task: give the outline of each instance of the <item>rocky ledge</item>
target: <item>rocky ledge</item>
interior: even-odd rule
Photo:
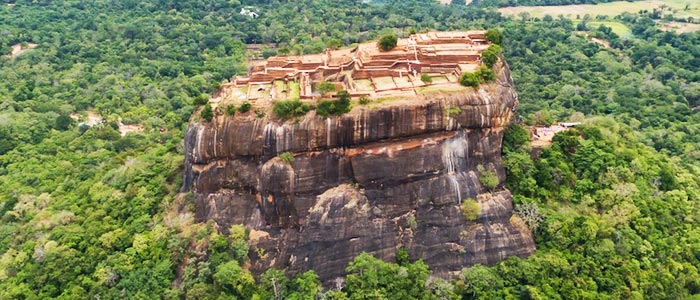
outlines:
[[[186,132],[186,168],[183,190],[196,196],[196,214],[199,221],[214,220],[223,232],[233,224],[244,224],[251,232],[251,268],[258,273],[270,267],[285,269],[291,273],[314,269],[325,283],[341,277],[348,262],[363,251],[387,260],[393,259],[398,248],[405,247],[412,258],[423,259],[438,276],[446,276],[472,264],[492,264],[509,256],[526,256],[534,252],[535,246],[529,230],[514,218],[510,193],[501,186],[505,176],[501,161],[501,143],[505,127],[511,119],[517,100],[507,65],[501,60],[494,67],[498,77],[495,82],[481,85],[479,89],[468,88],[384,102],[374,107],[356,106],[349,114],[325,119],[311,112],[296,120],[282,121],[269,114],[261,118],[252,112],[230,116],[219,114],[210,122],[192,122]],[[464,199],[474,199],[482,207],[479,216],[471,221],[465,218],[460,205]],[[478,179],[484,172],[495,173],[499,180],[498,187],[488,190]]]

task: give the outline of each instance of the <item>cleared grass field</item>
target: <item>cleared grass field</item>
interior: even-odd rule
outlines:
[[[593,29],[597,29],[600,25],[604,25],[611,28],[614,33],[621,37],[626,37],[631,36],[631,29],[624,24],[620,22],[612,21],[599,21],[588,21],[588,28]],[[578,20],[573,20],[577,23]]]
[[[646,1],[637,1],[633,2],[621,1],[591,5],[593,4],[575,5],[547,6],[530,6],[508,7],[498,9],[498,11],[505,15],[519,16],[522,13],[527,13],[532,17],[536,17],[541,18],[546,15],[550,15],[554,17],[561,15],[575,20],[577,16],[582,17],[587,14],[593,17],[600,15],[611,16],[615,16],[625,12],[636,13],[642,10],[647,10],[651,11],[655,8],[659,8],[664,5],[673,11],[674,16],[679,17],[686,17],[691,16],[695,18],[700,18],[700,1],[694,0],[648,0]]]

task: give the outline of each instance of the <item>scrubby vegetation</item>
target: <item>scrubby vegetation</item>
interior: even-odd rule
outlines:
[[[252,106],[250,102],[246,100],[241,105],[238,110],[239,111],[242,113],[244,113],[248,112],[251,108],[251,106]]]
[[[473,199],[463,199],[462,202],[461,207],[462,213],[467,220],[470,221],[476,221],[479,216],[481,213],[481,206],[477,200]]]
[[[346,91],[340,91],[336,94],[338,99],[334,100],[320,100],[316,108],[317,114],[325,118],[326,118],[330,115],[338,116],[351,111],[350,94]]]
[[[295,100],[278,100],[274,102],[273,107],[273,113],[283,119],[286,119],[294,117],[302,116],[312,109],[308,104],[304,103],[297,99]]]

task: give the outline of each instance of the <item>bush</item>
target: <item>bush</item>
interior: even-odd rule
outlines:
[[[433,81],[431,76],[427,74],[421,74],[421,81],[422,81],[427,84],[432,84]]]
[[[195,96],[194,102],[193,102],[195,106],[198,106],[207,104],[209,101],[209,97],[205,94],[201,94],[200,96],[196,97]]]
[[[201,117],[208,122],[211,121],[213,117],[213,113],[211,105],[208,103],[207,103],[204,108],[201,112]]]
[[[482,62],[487,66],[490,68],[497,62],[499,56],[503,49],[499,46],[494,44],[494,45],[489,46],[487,49],[482,52]]]
[[[499,45],[502,43],[503,38],[502,34],[499,30],[495,29],[488,29],[485,35],[487,40],[494,44]]]
[[[231,116],[235,115],[236,109],[235,105],[230,104],[230,105],[227,106],[225,111],[226,115]]]
[[[488,170],[487,170],[482,166],[480,165],[476,168],[479,173],[479,180],[482,185],[490,191],[491,191],[496,187],[497,187],[499,183],[499,179],[497,175],[494,171]]]
[[[465,218],[470,221],[474,221],[478,219],[478,218],[481,213],[481,207],[479,203],[474,199],[465,199],[462,201],[461,208],[462,212]]]
[[[246,101],[244,101],[241,105],[238,110],[239,112],[244,113],[248,112],[250,110],[251,106],[250,102]]]
[[[292,153],[290,152],[284,152],[278,155],[278,157],[283,161],[289,164],[294,160],[294,157]]]
[[[285,119],[298,116],[302,116],[306,114],[311,108],[306,104],[297,99],[298,100],[281,100],[275,101],[273,108],[273,113],[282,118]]]
[[[348,112],[351,110],[350,103],[350,94],[346,91],[338,91],[338,100],[321,100],[318,104],[316,109],[318,114],[326,118],[330,115],[334,115],[338,116]]]
[[[477,73],[465,72],[460,76],[460,83],[464,86],[475,87],[476,89],[479,85],[480,79]]]
[[[370,99],[368,96],[364,96],[364,95],[359,98],[359,102],[361,105],[365,105],[369,104],[371,100]]]
[[[394,34],[388,34],[390,35],[385,35],[380,38],[378,42],[378,45],[382,50],[387,51],[392,49],[397,46],[397,42],[398,40],[396,35]]]
[[[492,82],[496,79],[496,75],[494,71],[490,68],[485,65],[482,65],[480,69],[479,69],[477,73],[479,77],[482,81],[488,82]]]
[[[330,82],[327,82],[323,81],[325,82],[320,82],[316,84],[316,89],[319,93],[324,94],[330,93],[331,92],[336,91],[336,86],[334,83]]]
[[[460,107],[458,106],[454,106],[446,108],[446,111],[448,116],[453,118],[459,115],[462,111]]]

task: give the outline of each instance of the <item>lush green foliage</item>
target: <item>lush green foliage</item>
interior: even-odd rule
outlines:
[[[235,115],[236,109],[235,105],[231,104],[230,104],[226,106],[226,110],[225,111],[226,115],[231,116]]]
[[[503,40],[503,35],[501,31],[497,29],[488,29],[485,35],[487,40],[492,43],[498,45],[502,44]]]
[[[207,103],[202,110],[200,114],[201,117],[208,122],[212,120],[213,116],[213,111],[211,105],[208,103]]]
[[[248,112],[251,108],[252,106],[250,102],[246,100],[241,105],[238,110],[242,113],[244,113]]]
[[[337,116],[349,112],[351,109],[350,96],[347,91],[339,91],[337,94],[338,99],[334,100],[320,100],[316,108],[317,114],[325,118],[331,115]]]
[[[480,78],[478,72],[465,72],[461,74],[459,81],[461,85],[471,87],[475,87],[475,88],[479,87],[480,83]]]
[[[336,85],[332,82],[323,81],[316,84],[315,88],[319,93],[324,94],[325,94],[336,91]]]
[[[485,169],[482,165],[478,165],[477,170],[479,173],[479,181],[482,185],[484,187],[488,190],[492,190],[496,188],[499,183],[499,180],[497,175],[494,171]]]
[[[283,119],[286,119],[294,117],[302,116],[312,109],[308,104],[302,102],[298,99],[294,100],[278,100],[274,102],[273,107],[273,113]]]
[[[498,45],[497,44],[493,44],[483,51],[482,54],[481,58],[483,63],[489,68],[493,67],[493,66],[498,60],[498,59],[502,52],[502,48]]]
[[[420,75],[422,76],[420,77],[421,81],[429,85],[432,84],[433,80],[431,76],[428,74],[424,74],[426,73]]]
[[[700,35],[658,31],[651,15],[623,15],[617,19],[630,27],[634,36],[623,40],[606,27],[589,28],[584,18],[577,26],[564,18],[548,18],[542,22],[502,19],[496,12],[461,6],[443,6],[434,1],[265,1],[21,1],[0,8],[0,181],[0,299],[249,299],[307,299],[322,292],[329,299],[395,298],[408,299],[498,299],[502,298],[603,299],[682,299],[700,293],[698,224],[700,137]],[[463,271],[458,282],[427,281],[428,271],[422,262],[389,264],[361,254],[349,267],[346,289],[323,291],[312,271],[290,279],[277,270],[268,270],[256,283],[245,266],[248,255],[266,255],[261,249],[249,249],[246,230],[237,226],[224,235],[211,223],[193,223],[194,198],[189,194],[180,194],[183,128],[197,107],[208,103],[209,93],[234,74],[245,72],[245,43],[277,43],[278,49],[269,44],[262,55],[311,53],[376,38],[391,31],[404,36],[411,31],[487,28],[502,27],[504,56],[508,60],[520,99],[517,113],[529,124],[598,116],[577,130],[558,134],[552,147],[531,158],[523,129],[510,129],[505,138],[507,185],[516,196],[516,212],[535,232],[539,250],[529,259],[511,258],[492,267],[474,266]],[[320,104],[319,114],[343,114],[351,105],[342,98]],[[40,46],[13,59],[6,58],[12,44],[34,42]],[[141,124],[144,131],[119,134],[119,118],[126,124]],[[261,15],[255,19],[238,13],[243,5],[255,6]],[[87,126],[88,108],[103,117],[105,122]],[[610,42],[610,49],[592,42],[576,30]],[[251,103],[245,102],[238,109],[241,114],[250,111]],[[527,0],[518,3],[555,3],[566,2]],[[481,1],[501,5],[505,0]],[[76,113],[80,121],[65,118]]]
[[[294,157],[292,153],[290,152],[284,152],[278,155],[278,157],[283,161],[287,163],[291,163],[294,159]]]
[[[379,47],[383,50],[387,51],[392,49],[396,47],[398,39],[396,35],[394,34],[388,34],[390,35],[385,35],[380,38],[378,42]]]
[[[466,219],[470,221],[474,221],[478,218],[481,213],[481,207],[479,203],[474,199],[463,199],[462,202],[461,207],[462,213]]]

